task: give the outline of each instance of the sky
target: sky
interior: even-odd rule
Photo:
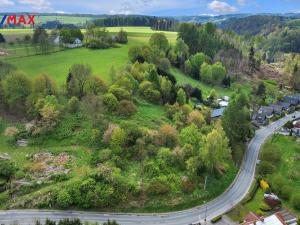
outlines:
[[[34,12],[73,13],[100,14],[138,14],[160,16],[185,16],[209,14],[210,15],[230,14],[241,13],[300,13],[300,0],[85,0],[72,0],[74,1],[66,0],[0,0],[0,12]]]

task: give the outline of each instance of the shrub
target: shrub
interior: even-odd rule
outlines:
[[[222,219],[222,215],[217,217],[216,217],[211,220],[211,223],[216,223]]]
[[[151,195],[163,195],[169,193],[170,189],[169,183],[166,181],[162,179],[154,179],[149,185],[147,189],[147,193]]]
[[[259,166],[259,173],[262,175],[272,174],[274,172],[275,168],[271,163],[263,161]]]
[[[85,87],[84,85],[84,90],[85,94],[91,94],[98,95],[99,93],[103,93],[107,91],[107,86],[103,80],[98,77],[94,76],[90,76],[87,81]]]
[[[109,89],[109,93],[112,93],[119,101],[121,100],[128,99],[126,100],[130,99],[130,94],[127,90],[116,85],[112,85]]]
[[[297,193],[293,196],[292,203],[295,209],[300,210],[300,194],[298,193]]]
[[[203,126],[204,124],[205,126],[205,121],[204,117],[200,112],[195,110],[196,111],[193,111],[189,114],[188,119],[188,123],[191,124],[193,123],[194,124],[199,128]]]
[[[117,110],[117,114],[120,116],[125,116],[127,117],[133,115],[137,110],[137,109],[133,102],[131,101],[125,100],[121,100],[118,106]]]
[[[178,133],[176,129],[170,125],[166,124],[167,125],[163,125],[159,130],[159,144],[163,146],[169,147],[171,148],[176,146],[178,141]]]
[[[269,188],[269,184],[264,180],[261,180],[260,183],[261,188],[264,190],[268,189]]]
[[[16,173],[17,169],[15,165],[11,162],[6,160],[0,160],[0,177],[5,177],[3,178],[9,179]]]
[[[74,113],[78,111],[79,107],[79,101],[77,97],[73,96],[74,97],[70,98],[67,104],[67,108],[70,113]]]
[[[9,107],[9,109],[19,114],[25,113],[26,109],[26,101],[29,95],[31,94],[32,90],[32,84],[28,77],[22,74],[17,74],[17,73],[6,77],[3,81],[2,83],[4,92],[5,100]]]
[[[186,193],[191,193],[196,189],[197,183],[193,180],[192,180],[187,177],[183,177],[181,180],[181,183],[182,191]]]
[[[103,137],[103,141],[105,144],[109,144],[109,143],[111,139],[111,137],[115,129],[118,128],[118,125],[111,123],[108,126],[108,127],[104,133]]]
[[[290,186],[286,185],[284,185],[281,189],[280,193],[279,194],[280,197],[285,200],[289,200],[290,198],[290,196],[292,192],[292,188]]]
[[[16,136],[19,132],[19,130],[15,127],[8,127],[5,129],[4,136],[8,137],[12,137]]]
[[[68,208],[72,203],[72,199],[70,195],[66,190],[63,189],[58,192],[56,200],[59,207],[64,208]]]
[[[103,97],[103,102],[105,106],[106,106],[109,111],[113,111],[117,108],[118,104],[118,100],[115,96],[114,94],[110,93],[106,94]]]

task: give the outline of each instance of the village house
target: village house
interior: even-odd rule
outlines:
[[[284,102],[287,102],[294,106],[298,105],[300,102],[300,96],[292,95],[294,96],[286,96],[283,98]]]
[[[278,105],[282,106],[284,111],[288,111],[290,109],[291,105],[289,102],[286,102],[280,101],[275,104]]]
[[[276,213],[270,216],[266,217],[261,217],[252,212],[250,212],[245,218],[244,222],[239,225],[287,225],[287,224],[284,220],[282,215],[280,213]]]
[[[225,110],[225,108],[219,108],[221,109],[216,109],[212,111],[211,118],[214,119],[220,118],[223,114]]]
[[[284,107],[281,105],[275,104],[270,105],[271,108],[273,108],[274,113],[280,115],[284,112]]]
[[[300,103],[300,95],[292,95],[290,96],[286,96],[281,100],[283,101],[278,101],[277,103],[269,105],[270,106],[261,106],[257,112],[258,113],[253,114],[252,119],[253,123],[259,125],[264,125],[267,123],[267,119],[273,118],[274,114],[280,115],[284,113],[284,112],[288,112],[293,111],[296,105],[297,107]]]
[[[294,135],[300,137],[300,120],[295,122],[294,122],[293,126],[294,124],[294,128],[292,128],[292,131]]]
[[[58,45],[62,44],[64,47],[69,48],[78,48],[83,46],[83,45],[82,41],[78,38],[75,39],[73,43],[62,43],[62,40],[60,36],[58,36],[54,38],[53,43],[54,45]]]

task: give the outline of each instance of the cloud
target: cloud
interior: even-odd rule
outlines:
[[[247,1],[248,0],[237,0],[237,3],[242,6],[246,5]]]
[[[9,0],[0,0],[0,6],[3,7],[14,6],[15,4],[13,1]]]
[[[208,4],[208,8],[216,12],[221,13],[231,13],[237,11],[237,8],[228,4],[228,3],[220,1],[215,0],[213,1],[212,2]]]
[[[50,10],[51,8],[51,3],[49,1],[45,0],[19,0],[20,5],[21,4],[26,5],[32,8],[33,10],[42,11]]]

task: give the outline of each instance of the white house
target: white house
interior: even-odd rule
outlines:
[[[60,37],[61,36],[57,36],[53,41],[54,46],[55,45],[59,45],[61,40]]]
[[[81,40],[77,38],[76,38],[74,42],[72,43],[70,43],[64,44],[64,47],[71,48],[78,48],[83,46],[83,44]]]

